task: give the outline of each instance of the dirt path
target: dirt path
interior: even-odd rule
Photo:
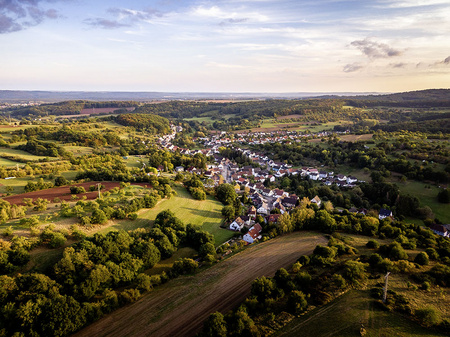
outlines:
[[[300,232],[271,240],[252,247],[237,255],[193,276],[178,278],[160,287],[137,302],[116,311],[77,333],[75,337],[106,336],[194,336],[201,328],[203,322],[212,312],[219,311],[225,313],[240,303],[250,292],[250,286],[253,280],[262,276],[273,276],[278,268],[291,266],[301,255],[310,254],[316,245],[325,243],[326,239],[321,234]]]

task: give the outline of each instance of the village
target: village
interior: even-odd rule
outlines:
[[[281,215],[294,209],[300,203],[300,198],[296,195],[277,188],[273,189],[266,187],[265,182],[274,182],[278,178],[291,175],[299,175],[303,178],[322,183],[323,185],[330,186],[334,184],[341,188],[350,189],[365,181],[360,181],[355,177],[311,167],[294,168],[290,165],[272,160],[266,154],[239,147],[235,143],[248,143],[250,139],[253,144],[260,144],[277,141],[300,141],[301,135],[287,131],[262,133],[264,132],[237,134],[237,138],[222,137],[225,133],[194,139],[206,149],[191,150],[177,147],[171,143],[177,132],[182,132],[181,126],[172,126],[172,134],[160,137],[159,142],[160,146],[171,151],[178,151],[186,155],[194,155],[198,153],[214,158],[214,163],[208,165],[207,170],[202,172],[195,168],[189,168],[185,171],[192,173],[203,174],[206,178],[205,187],[214,187],[226,182],[232,185],[238,194],[246,192],[253,205],[246,210],[243,215],[238,216],[226,227],[230,230],[245,233],[241,239],[250,244],[261,238],[262,227],[256,220],[256,216],[260,215],[266,223],[276,223]],[[251,160],[255,165],[240,166],[235,162],[220,155],[220,147],[227,147],[239,152]],[[393,219],[393,214],[391,210],[381,208],[378,213],[378,219],[382,220],[388,217]],[[368,209],[351,207],[347,210],[352,213],[367,214]],[[317,195],[308,201],[320,208],[323,202]],[[312,135],[318,138],[329,134],[323,132]],[[175,172],[181,172],[185,170],[182,166],[175,167]],[[448,235],[448,231],[440,235]]]

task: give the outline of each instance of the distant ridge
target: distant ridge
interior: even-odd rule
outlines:
[[[384,93],[364,92],[360,93],[350,92],[330,92],[326,93],[318,92],[268,93],[235,93],[227,92],[219,93],[197,92],[137,92],[115,91],[33,91],[11,90],[0,90],[0,101],[5,102],[22,102],[26,101],[49,102],[55,102],[73,100],[106,101],[145,101],[180,100],[236,100],[259,99],[304,99],[309,98],[334,99],[359,100],[393,102],[432,101],[440,100],[450,101],[450,89],[429,89],[424,90],[396,93]]]
[[[311,92],[285,93],[225,93],[189,92],[142,92],[96,91],[32,91],[10,90],[0,90],[0,101],[7,102],[30,101],[55,102],[59,101],[72,100],[112,101],[126,101],[130,100],[137,101],[175,100],[212,99],[226,100],[259,99],[290,99],[309,98],[327,95],[340,96],[376,95],[377,93],[370,92],[366,93],[343,92],[323,93],[319,92],[315,93]]]

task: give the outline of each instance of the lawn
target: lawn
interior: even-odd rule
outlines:
[[[406,336],[410,337],[419,336],[445,336],[422,327],[401,314],[394,312],[385,311],[379,308],[369,294],[369,290],[351,290],[344,295],[322,307],[316,308],[307,314],[295,319],[274,336],[280,336],[293,337],[305,335],[312,336],[330,336],[334,337],[361,336],[360,331],[362,323],[367,332],[366,337],[379,336]]]
[[[164,210],[169,209],[186,224],[190,223],[194,225],[202,226],[203,229],[213,234],[215,238],[215,244],[218,245],[226,241],[233,236],[234,232],[220,228],[223,219],[221,214],[222,204],[209,195],[206,200],[202,201],[194,200],[184,187],[174,187],[178,195],[168,199],[162,199],[153,209],[143,209],[138,212],[138,219],[131,221],[130,220],[116,221],[113,225],[103,229],[99,232],[107,232],[114,229],[119,229],[130,230],[142,227],[146,227],[152,224],[158,213]]]

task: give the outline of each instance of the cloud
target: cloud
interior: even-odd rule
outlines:
[[[161,17],[165,14],[164,13],[158,10],[151,8],[146,9],[141,11],[137,10],[130,9],[124,8],[111,8],[107,11],[120,19],[137,20],[147,21],[155,17]]]
[[[235,24],[247,22],[250,19],[246,18],[242,18],[236,19],[230,18],[225,20],[224,20],[218,25],[224,26],[232,24]]]
[[[371,59],[388,58],[402,55],[401,51],[395,49],[384,43],[378,43],[367,38],[363,40],[358,40],[351,42],[351,45],[357,48],[364,54]]]
[[[98,27],[104,29],[114,29],[124,27],[128,27],[131,25],[121,23],[117,21],[113,20],[110,20],[102,18],[96,18],[94,19],[88,19],[84,20],[85,23],[89,25],[94,27]]]
[[[351,63],[353,64],[348,64],[344,66],[343,71],[347,73],[354,72],[362,69],[365,67],[362,64],[358,63]]]
[[[16,32],[39,24],[48,19],[56,19],[60,17],[58,11],[54,9],[44,9],[42,4],[50,1],[40,0],[0,0],[0,34]],[[58,1],[54,0],[51,2]]]
[[[164,16],[165,14],[155,9],[150,8],[143,10],[137,10],[125,8],[110,8],[106,11],[114,17],[114,19],[100,18],[92,18],[84,20],[84,23],[94,27],[105,29],[114,29],[124,27],[131,27],[135,23],[141,21],[149,21],[157,16],[159,18]]]
[[[407,65],[407,63],[400,62],[402,63],[393,63],[389,65],[393,68],[405,68]]]
[[[441,62],[444,64],[450,64],[450,56],[449,56],[443,61]]]

